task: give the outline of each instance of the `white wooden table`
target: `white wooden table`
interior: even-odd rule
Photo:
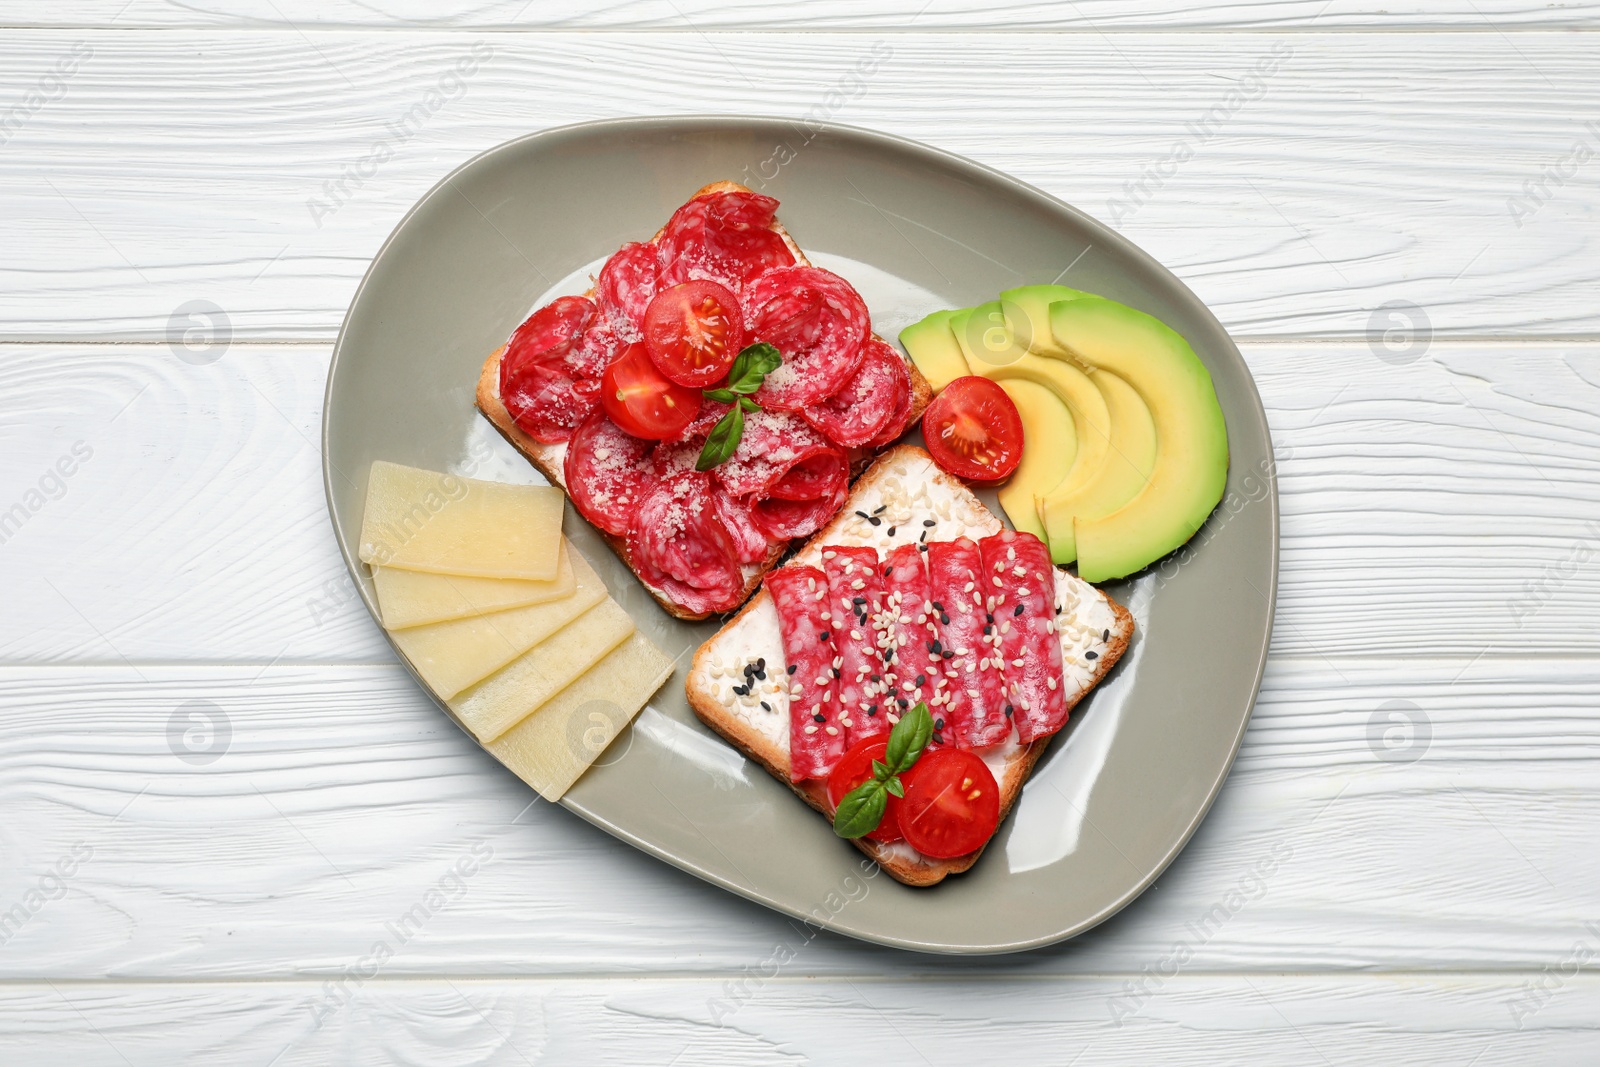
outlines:
[[[0,8],[0,1064],[1112,1064],[1185,1063],[1591,1064],[1600,1059],[1600,335],[1600,3],[1520,0],[1169,0],[807,0],[5,0]],[[317,439],[329,345],[366,262],[413,200],[471,154],[527,131],[596,117],[704,111],[821,116],[917,138],[1013,173],[1111,222],[1185,278],[1233,332],[1258,379],[1282,458],[1282,590],[1268,678],[1235,770],[1209,820],[1156,887],[1115,919],[1077,941],[1020,957],[965,961],[907,955],[818,934],[649,859],[531,796],[420,697],[351,593],[325,517]],[[371,953],[418,903],[428,917],[388,960]]]

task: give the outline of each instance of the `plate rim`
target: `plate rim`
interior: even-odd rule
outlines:
[[[401,217],[372,257],[345,310],[330,358],[324,390],[320,440],[324,498],[337,546],[360,597],[398,661],[423,692],[478,748],[486,750],[433,693],[393,641],[365,584],[334,504],[330,445],[333,390],[350,323],[378,269],[415,216],[462,175],[497,155],[536,143],[643,128],[718,132],[766,127],[809,128],[812,137],[824,134],[924,158],[931,164],[989,184],[997,184],[1051,212],[1065,215],[1095,236],[1094,246],[1105,244],[1167,282],[1170,290],[1188,310],[1214,325],[1242,370],[1249,387],[1244,413],[1265,442],[1272,461],[1262,473],[1266,484],[1271,545],[1266,614],[1248,699],[1227,753],[1192,818],[1147,875],[1097,912],[1053,933],[1016,940],[981,944],[939,942],[883,934],[837,921],[837,915],[821,925],[753,886],[740,885],[687,859],[668,852],[565,796],[556,802],[588,823],[656,859],[755,903],[838,935],[916,953],[950,956],[1007,955],[1039,949],[1072,939],[1112,918],[1144,893],[1180,855],[1209,814],[1232,771],[1259,698],[1275,623],[1281,544],[1277,463],[1271,429],[1255,377],[1232,335],[1182,279],[1138,245],[1085,212],[1043,190],[976,160],[910,138],[845,123],[730,113],[677,113],[657,116],[627,116],[570,123],[524,134],[475,153],[434,183]]]

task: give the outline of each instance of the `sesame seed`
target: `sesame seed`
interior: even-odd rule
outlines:
[[[798,668],[798,664],[790,664],[786,669],[788,674],[793,675]]]
[[[807,725],[804,730],[804,734],[810,735],[816,733],[818,729],[816,725]]]
[[[937,525],[936,520],[930,519],[925,519],[922,523],[923,526],[927,528],[932,528]]]
[[[1098,658],[1098,653],[1093,651],[1085,652],[1085,658],[1089,660],[1093,660]]]
[[[1015,608],[1013,614],[1015,616],[1021,616],[1024,612],[1026,606],[1018,604]]]
[[[831,725],[824,727],[824,732],[831,736],[837,736],[838,732],[837,728]]]
[[[1109,641],[1110,634],[1109,629],[1103,631],[1102,641]]]
[[[820,713],[814,713],[812,717],[816,723],[821,723],[825,722],[825,716]]]

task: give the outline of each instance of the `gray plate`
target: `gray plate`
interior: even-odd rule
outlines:
[[[728,177],[780,198],[782,221],[815,260],[850,277],[866,297],[877,331],[888,338],[931,309],[975,304],[1017,284],[1057,280],[1129,303],[1164,320],[1188,338],[1210,369],[1227,420],[1232,462],[1226,501],[1190,546],[1138,578],[1106,587],[1136,615],[1140,633],[1131,652],[1053,743],[1012,814],[973,871],[931,889],[909,889],[880,874],[781,784],[739,756],[693,719],[678,674],[560,803],[610,834],[697,876],[788,914],[869,941],[927,951],[978,954],[1024,949],[1067,939],[1106,919],[1136,897],[1178,853],[1211,806],[1233,761],[1259,685],[1269,640],[1277,576],[1277,497],[1268,427],[1249,371],[1222,326],[1184,285],[1141,250],[1071,207],[1000,173],[920,144],[854,128],[741,117],[681,117],[595,122],[538,133],[487,151],[448,176],[412,209],[376,256],[346,316],[331,367],[324,416],[325,479],[335,533],[368,607],[377,615],[373,587],[355,552],[369,463],[381,459],[505,480],[538,481],[537,474],[474,413],[473,392],[481,362],[545,296],[587,288],[583,275],[624,242],[648,237],[700,185]],[[716,624],[683,624],[662,613],[586,524],[569,511],[565,528],[645,634],[684,663]]]

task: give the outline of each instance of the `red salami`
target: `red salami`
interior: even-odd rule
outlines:
[[[936,692],[943,692],[938,686],[940,660],[935,652],[937,636],[936,623],[930,608],[930,587],[922,553],[916,544],[904,544],[891,551],[884,567],[885,631],[891,639],[886,643],[886,657],[892,678],[895,709],[890,716],[891,724],[898,721],[899,713],[921,701],[928,701],[936,719],[940,712],[930,704]]]
[[[784,362],[768,376],[754,398],[765,407],[781,410],[800,410],[837,392],[853,375],[863,360],[871,323],[866,306],[854,288],[841,277],[816,267],[790,266],[769,270],[754,281],[744,295],[747,342],[766,341],[778,347]]]
[[[770,548],[768,538],[752,521],[748,504],[731,496],[723,489],[719,487],[713,491],[718,516],[730,534],[740,563],[755,563],[765,559]]]
[[[597,312],[595,304],[585,297],[565,296],[537,310],[511,335],[501,361],[502,374],[513,373],[525,363],[534,360],[545,362],[565,356],[594,322]]]
[[[887,732],[889,728],[885,706],[891,689],[879,644],[884,580],[877,552],[868,546],[826,546],[822,553],[829,594],[828,602],[840,664],[836,698],[849,745]]]
[[[1047,547],[1034,535],[1007,530],[983,539],[980,543],[985,580],[985,603],[994,622],[995,655],[1001,657],[1005,699],[1012,708],[1020,740],[1026,742],[1055,733],[1065,722],[1068,715],[1061,683],[1064,659],[1054,620],[1055,574]]]
[[[807,537],[819,530],[839,511],[847,498],[848,487],[842,484],[830,494],[809,499],[791,500],[774,496],[753,500],[750,513],[753,523],[773,540],[780,540]]]
[[[833,638],[835,623],[828,608],[828,588],[825,573],[813,567],[790,565],[770,573],[764,581],[777,610],[789,684],[791,780],[825,777],[847,749],[847,728],[841,727],[837,691],[838,654]]]
[[[607,365],[615,360],[626,342],[611,321],[602,320],[587,329],[576,344],[563,357],[562,363],[574,379],[600,379]]]
[[[714,426],[730,410],[730,405],[703,398],[697,416],[676,436],[667,440],[672,444],[693,443],[697,451],[704,443]]]
[[[660,239],[663,284],[671,285],[697,278],[711,279],[739,292],[745,284],[770,269],[795,263],[794,256],[780,236],[771,227],[779,201],[752,192],[728,191],[699,196],[679,208],[670,219]]]
[[[1003,741],[1010,731],[1009,711],[1005,702],[994,618],[986,608],[987,577],[978,545],[964,536],[953,541],[931,543],[928,547],[930,597],[938,623],[938,653],[944,660],[944,675],[949,684],[930,705],[935,725],[934,742],[966,747],[983,747]]]
[[[735,496],[761,498],[772,496],[787,500],[803,500],[831,494],[840,483],[848,481],[848,463],[843,451],[828,441],[797,416],[787,412],[759,411],[746,415],[743,434],[732,456],[714,469],[718,480]]]
[[[629,557],[637,572],[649,584],[662,590],[674,603],[694,613],[729,611],[742,599],[744,580],[730,534],[717,516],[712,495],[712,483],[708,475],[690,471],[661,480],[649,492],[635,514],[628,536]]]
[[[596,287],[602,309],[624,339],[631,342],[640,339],[640,329],[647,306],[659,289],[661,271],[658,250],[653,243],[641,242],[626,244],[609,258],[599,274]]]
[[[869,338],[865,344],[866,353],[860,366],[838,391],[831,396],[804,409],[803,416],[808,423],[836,443],[853,448],[864,447],[882,434],[890,425],[901,403],[901,380],[905,383],[904,392],[909,396],[909,378],[904,361],[894,349],[880,339]]]
[[[502,360],[501,399],[517,426],[535,440],[548,445],[564,442],[599,407],[599,384],[598,380],[573,378],[557,361],[547,363],[530,359],[513,374],[507,374],[507,365]]]
[[[911,421],[914,399],[909,369],[904,360],[898,360],[893,385],[895,399],[892,413],[881,432],[868,443],[868,449],[884,448],[898,439],[906,432]]]
[[[602,531],[619,536],[627,535],[634,515],[656,481],[650,458],[654,443],[633,437],[623,432],[601,412],[597,412],[578,428],[569,441],[563,473],[568,493],[580,514]]]

